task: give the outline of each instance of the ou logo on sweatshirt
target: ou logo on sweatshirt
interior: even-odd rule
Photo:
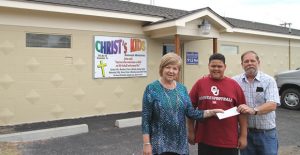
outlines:
[[[218,96],[219,94],[219,90],[216,86],[212,86],[211,89],[211,93],[212,91],[213,95]]]

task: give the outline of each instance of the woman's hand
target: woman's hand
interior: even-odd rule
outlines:
[[[211,116],[216,116],[216,113],[224,113],[224,110],[222,109],[211,109],[207,110],[204,110],[204,118],[213,117]]]
[[[143,155],[152,155],[152,148],[151,144],[144,144],[143,147]]]

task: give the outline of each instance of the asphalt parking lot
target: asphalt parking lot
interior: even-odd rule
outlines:
[[[141,128],[140,126],[124,128],[120,129],[113,126],[116,119],[135,117],[140,116],[140,113],[130,113],[119,115],[113,115],[73,120],[67,120],[59,122],[40,124],[35,124],[11,127],[10,128],[0,127],[0,134],[13,132],[26,131],[49,127],[64,126],[78,124],[86,124],[90,127],[88,133],[72,136],[30,142],[14,143],[0,143],[0,154],[5,154],[10,155],[14,154],[19,155],[94,155],[138,155],[142,154],[142,139]],[[281,108],[277,108],[277,128],[279,133],[280,155],[300,155],[300,111],[294,111]],[[190,146],[190,154],[195,155],[197,151],[195,146]]]

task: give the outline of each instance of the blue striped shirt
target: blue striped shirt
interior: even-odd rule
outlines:
[[[276,103],[279,107],[280,103],[279,94],[276,82],[275,82],[274,78],[264,73],[259,71],[251,84],[247,79],[245,73],[238,75],[233,77],[233,79],[237,81],[243,90],[246,98],[247,105],[252,108],[257,107],[265,103],[270,101]],[[249,115],[248,118],[248,128],[267,129],[271,129],[276,127],[276,121],[275,123],[276,116],[275,111],[273,111],[266,114],[260,115]]]

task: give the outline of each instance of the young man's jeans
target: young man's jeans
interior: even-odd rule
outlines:
[[[198,155],[238,155],[238,149],[236,148],[227,148],[217,147],[209,145],[202,143],[198,143]]]
[[[263,131],[264,130],[259,131],[251,130],[248,131],[248,142],[247,147],[243,150],[241,150],[241,155],[277,155],[278,153],[278,144],[277,131],[274,127],[274,129]]]

